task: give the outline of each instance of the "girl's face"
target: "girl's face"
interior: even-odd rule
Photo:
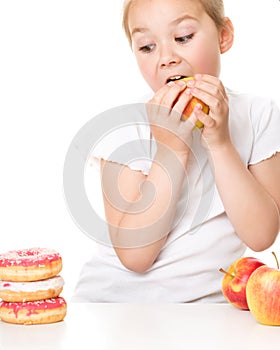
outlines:
[[[154,92],[167,83],[170,78],[177,76],[192,76],[198,73],[203,73],[219,77],[220,69],[221,35],[214,22],[205,11],[199,1],[187,0],[135,0],[131,6],[129,13],[128,23],[132,39],[132,46],[140,70],[144,78]]]

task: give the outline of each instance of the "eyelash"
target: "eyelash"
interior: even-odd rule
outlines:
[[[192,32],[192,34],[181,36],[183,37],[179,37],[175,38],[175,41],[180,43],[181,44],[187,43],[189,41],[193,38],[194,34]]]
[[[193,33],[191,34],[180,37],[176,37],[175,40],[177,42],[181,44],[184,44],[188,42],[193,38],[194,34]],[[139,51],[145,53],[150,53],[153,49],[155,45],[153,44],[148,44],[150,45],[146,45],[139,48]]]
[[[139,48],[139,52],[140,51],[144,53],[150,53],[152,50],[154,46],[153,44],[149,44],[151,45],[146,45]]]

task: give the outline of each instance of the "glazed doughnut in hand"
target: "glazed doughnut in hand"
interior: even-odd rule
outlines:
[[[0,298],[5,301],[12,302],[18,302],[33,301],[37,300],[54,298],[58,296],[62,292],[64,281],[61,276],[56,276],[49,279],[38,281],[26,282],[22,282],[0,281]]]
[[[4,301],[0,302],[0,319],[5,322],[17,324],[23,324],[27,325],[38,324],[42,324],[58,322],[63,320],[66,314],[67,310],[67,305],[65,301],[61,296],[56,298],[29,302],[10,303]]]
[[[56,275],[61,271],[62,267],[62,259],[59,253],[54,250],[45,248],[31,248],[33,249],[16,250],[5,253],[0,255],[0,279],[6,281],[24,282],[41,280],[50,278]]]

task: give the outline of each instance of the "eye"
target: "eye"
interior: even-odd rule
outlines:
[[[189,41],[193,38],[194,34],[193,33],[191,34],[179,37],[177,37],[176,36],[175,41],[181,44],[187,43]]]
[[[148,44],[150,45],[146,45],[139,48],[139,51],[146,53],[149,53],[154,49],[155,45],[153,44]]]

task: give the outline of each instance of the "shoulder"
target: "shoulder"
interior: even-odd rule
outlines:
[[[149,170],[151,163],[151,153],[154,148],[151,141],[150,130],[144,103],[136,103],[118,107],[104,112],[95,123],[95,130],[100,131],[99,136],[91,149],[89,158],[91,163],[99,166],[99,160],[102,159],[124,165],[128,165],[132,170],[140,170],[146,174]]]
[[[280,131],[280,111],[278,106],[274,100],[268,97],[261,96],[245,93],[241,93],[231,90],[227,89],[227,94],[229,102],[229,109],[230,111],[229,115],[230,123],[233,125],[239,124],[239,130],[241,126],[247,130],[251,130],[254,134],[265,131],[271,131],[274,127]]]
[[[270,98],[255,95],[246,93],[242,93],[227,89],[227,94],[229,102],[229,123],[232,140],[236,148],[246,163],[252,164],[266,158],[277,150],[279,150],[280,144],[279,134],[280,132],[280,112],[278,107],[274,101]]]
[[[268,97],[262,96],[246,93],[238,92],[227,88],[226,90],[228,98],[231,111],[238,112],[237,114],[241,114],[244,115],[244,113],[252,119],[256,119],[266,113],[274,112],[279,114],[279,109],[275,101]]]

